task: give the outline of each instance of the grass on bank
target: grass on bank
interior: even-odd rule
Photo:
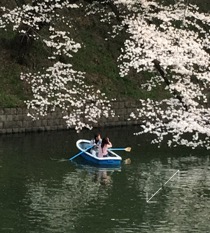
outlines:
[[[75,70],[86,72],[86,80],[87,84],[91,85],[105,93],[110,99],[115,98],[125,100],[129,99],[150,98],[158,100],[169,97],[169,93],[164,90],[165,85],[160,86],[149,92],[141,88],[141,84],[150,79],[153,74],[145,72],[137,75],[135,71],[131,71],[128,76],[122,77],[119,76],[119,70],[117,60],[126,35],[122,33],[122,34],[115,38],[110,40],[104,40],[108,35],[108,30],[110,30],[110,26],[100,22],[100,20],[95,16],[90,16],[88,19],[84,17],[84,12],[79,13],[78,15],[75,15],[75,24],[72,33],[74,39],[82,44],[82,48],[74,55],[73,59],[69,60],[61,56],[60,61],[68,62],[72,63]],[[30,50],[22,64],[17,62],[17,52],[14,45],[11,43],[15,36],[15,32],[9,31],[5,32],[1,30],[0,39],[0,107],[9,107],[24,106],[24,100],[30,99],[32,97],[30,88],[27,84],[20,80],[20,72],[34,72],[41,71],[44,67],[48,67],[52,63],[46,58],[50,55],[50,51],[39,41],[35,41],[32,45]],[[42,37],[47,37],[47,31],[44,27],[40,33]],[[61,29],[64,25],[56,25]]]

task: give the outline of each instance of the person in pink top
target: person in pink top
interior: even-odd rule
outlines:
[[[112,143],[110,142],[108,137],[104,138],[103,137],[101,145],[99,146],[98,157],[102,158],[103,157],[107,157],[108,155],[108,148],[111,148],[112,147]]]

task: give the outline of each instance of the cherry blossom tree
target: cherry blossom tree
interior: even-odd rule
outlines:
[[[33,96],[32,100],[25,101],[29,111],[28,115],[35,120],[42,116],[47,115],[49,111],[55,111],[56,108],[60,108],[66,121],[68,127],[73,127],[78,131],[85,127],[91,129],[93,124],[102,116],[108,117],[109,115],[114,116],[114,113],[111,109],[110,101],[107,98],[100,90],[96,90],[93,86],[86,85],[85,78],[85,73],[74,70],[69,59],[83,46],[79,43],[75,42],[70,33],[71,26],[69,18],[64,16],[62,10],[81,7],[67,0],[39,0],[31,2],[33,4],[24,4],[11,10],[1,6],[2,15],[0,21],[0,28],[7,30],[10,25],[13,30],[17,32],[17,49],[21,49],[20,56],[24,56],[23,50],[28,47],[35,41],[42,41],[44,49],[50,51],[48,58],[50,66],[46,67],[35,73],[21,73],[20,77],[25,82],[30,84]],[[47,32],[45,38],[40,32],[44,27]],[[63,62],[59,61],[60,56],[65,57],[67,62]],[[65,24],[65,31],[59,28],[64,28]]]
[[[71,37],[70,31],[56,28],[55,21],[60,20],[60,22],[71,27],[69,19],[61,14],[63,9],[83,7],[86,11],[85,17],[98,14],[100,18],[100,23],[110,24],[110,31],[105,39],[113,40],[122,31],[127,34],[121,54],[118,58],[119,70],[119,76],[131,76],[130,70],[134,70],[142,76],[148,72],[152,78],[146,81],[142,80],[142,88],[150,92],[159,85],[163,85],[170,98],[159,101],[150,99],[140,99],[141,107],[137,111],[130,114],[130,119],[142,118],[141,132],[135,134],[153,133],[155,137],[152,143],[159,143],[165,139],[169,145],[185,145],[193,148],[200,146],[210,148],[209,138],[210,134],[210,116],[208,100],[210,69],[210,45],[209,41],[210,35],[210,13],[200,11],[198,6],[183,0],[171,1],[151,0],[125,0],[89,1],[88,6],[80,1],[76,4],[66,0],[42,0],[30,5],[26,4],[21,7],[17,7],[11,10],[1,7],[2,15],[0,19],[0,29],[7,29],[9,24],[27,40],[41,40],[46,47],[51,50],[51,54],[48,58],[52,65],[37,73],[22,73],[20,77],[31,85],[34,100],[27,101],[28,108],[32,110],[31,115],[36,118],[40,115],[45,115],[49,109],[61,108],[69,126],[75,125],[78,130],[84,127],[91,128],[91,123],[96,122],[104,113],[107,117],[111,113],[109,101],[105,98],[104,94],[85,84],[85,74],[74,70],[70,62],[63,63],[58,59],[61,55],[70,59],[83,45],[76,42]],[[43,39],[39,32],[43,27],[47,28],[49,36]],[[88,120],[88,125],[84,119],[84,115]]]
[[[150,90],[156,85],[166,81],[163,76],[167,76],[170,81],[166,87],[173,94],[170,100],[164,100],[158,103],[150,100],[143,103],[145,110],[139,109],[137,115],[131,114],[135,117],[146,117],[145,124],[140,134],[148,132],[155,134],[158,137],[151,142],[158,142],[162,141],[164,136],[171,134],[172,138],[167,141],[170,146],[171,143],[185,145],[195,148],[200,145],[210,149],[209,138],[210,134],[209,115],[208,99],[207,92],[209,87],[210,67],[209,69],[210,59],[209,50],[210,26],[210,15],[198,11],[198,7],[191,5],[186,6],[184,2],[180,1],[172,6],[164,6],[152,1],[142,1],[142,8],[145,10],[142,18],[142,12],[137,14],[132,18],[125,18],[123,23],[127,25],[128,31],[131,35],[129,39],[125,43],[124,51],[119,58],[121,62],[120,67],[122,76],[128,74],[130,68],[132,67],[138,71],[136,72],[147,71],[155,72],[157,68],[153,63],[158,60],[162,69],[156,74],[150,82],[144,85]],[[174,93],[178,94],[179,101],[175,101],[177,97]],[[161,108],[162,102],[166,103]],[[150,117],[150,121],[146,120]]]
[[[159,85],[165,85],[165,89],[171,93],[171,98],[160,101],[155,101],[150,99],[140,100],[142,107],[135,112],[137,113],[131,113],[130,118],[138,118],[143,119],[142,130],[136,134],[153,133],[156,137],[151,143],[160,143],[166,136],[168,141],[168,145],[175,145],[179,144],[192,147],[203,146],[209,149],[210,147],[209,139],[210,133],[210,119],[208,101],[208,97],[210,70],[209,66],[210,62],[209,46],[210,30],[210,14],[201,12],[198,6],[190,4],[190,1],[174,1],[174,4],[162,5],[161,1],[139,0],[132,0],[130,1],[120,0],[113,1],[118,8],[121,20],[120,24],[113,25],[112,38],[121,30],[125,30],[129,34],[129,38],[125,40],[119,60],[120,76],[129,76],[130,70],[135,69],[137,73],[151,72],[152,78],[147,82],[142,84],[142,88],[146,88],[149,92]],[[105,14],[104,20],[111,21],[114,16],[108,18]]]

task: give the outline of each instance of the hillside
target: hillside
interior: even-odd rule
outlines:
[[[84,8],[80,9],[73,9],[62,13],[65,17],[69,14],[69,19],[73,25],[71,31],[71,35],[74,40],[82,44],[82,48],[70,59],[61,55],[59,59],[60,61],[72,64],[75,70],[79,70],[85,72],[86,81],[88,85],[93,85],[96,90],[99,89],[107,94],[108,98],[129,99],[147,98],[160,99],[164,97],[169,96],[168,92],[164,90],[165,86],[158,86],[149,93],[141,88],[141,84],[150,78],[153,74],[146,72],[137,73],[132,69],[126,77],[120,77],[117,59],[119,55],[125,39],[127,35],[122,31],[119,35],[114,38],[109,38],[109,40],[105,40],[109,35],[111,25],[101,22],[99,14],[85,16]],[[34,41],[26,51],[19,51],[16,41],[16,33],[11,30],[1,30],[0,39],[0,106],[5,107],[24,106],[24,100],[31,99],[31,93],[30,86],[26,83],[20,80],[20,72],[42,72],[42,69],[52,62],[47,59],[51,52],[39,41]],[[2,6],[6,6],[12,8],[15,6],[15,1],[1,1]],[[45,38],[48,32],[44,26],[39,32],[39,36]],[[208,0],[202,1],[202,10],[207,9],[209,5]],[[61,20],[57,20],[55,27],[60,28],[65,28]],[[199,3],[199,0],[193,0],[192,3]],[[19,55],[24,52],[24,57]],[[82,3],[89,5],[86,1]]]
[[[100,18],[99,15],[84,16],[84,10],[71,10],[71,15],[70,19],[73,24],[71,34],[73,39],[82,44],[82,48],[75,54],[72,59],[68,60],[62,56],[60,56],[60,61],[62,61],[73,64],[74,69],[86,72],[86,82],[90,85],[94,85],[95,89],[99,89],[107,94],[108,98],[134,99],[142,97],[152,96],[156,98],[162,95],[163,88],[161,87],[152,93],[148,93],[140,88],[141,83],[144,78],[150,77],[150,74],[139,75],[132,71],[128,77],[119,78],[119,72],[117,60],[126,35],[123,33],[113,39],[105,40],[109,35],[110,25],[100,22]],[[24,100],[31,99],[31,93],[30,88],[27,84],[20,80],[20,72],[34,72],[41,71],[50,61],[46,58],[51,54],[40,41],[34,41],[29,51],[27,50],[23,59],[19,56],[18,48],[15,42],[16,33],[11,30],[1,30],[0,39],[0,106],[5,107],[24,106]],[[46,36],[46,31],[44,27],[39,33],[42,38]],[[63,27],[62,22],[56,22],[58,27]],[[8,5],[8,1],[5,1],[4,6]],[[15,5],[12,3],[11,7]]]

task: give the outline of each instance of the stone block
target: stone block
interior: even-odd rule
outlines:
[[[107,122],[107,118],[103,116],[102,116],[99,121],[102,123],[103,123]]]
[[[95,128],[99,126],[99,124],[98,123],[94,123],[91,125]]]
[[[105,125],[105,123],[104,122],[100,122],[99,120],[98,125],[98,127],[104,127]]]
[[[52,118],[57,118],[58,116],[58,112],[54,111],[55,112],[51,112],[50,114]]]
[[[16,125],[18,128],[22,128],[23,122],[21,121],[15,121]]]
[[[12,131],[12,133],[19,133],[20,132],[20,128],[13,128]]]
[[[27,133],[32,132],[32,128],[25,128],[25,133]]]
[[[9,108],[5,108],[4,110],[4,114],[7,115],[11,114],[11,109]]]
[[[54,126],[54,120],[51,119],[50,121],[48,118],[47,122],[47,126],[52,127],[50,126]]]
[[[6,129],[6,133],[10,134],[11,132],[12,134],[12,128],[8,129]]]
[[[35,120],[31,122],[31,127],[36,128],[42,127],[41,126],[41,121],[39,120]]]
[[[59,111],[60,110],[56,111],[57,117],[58,118],[63,118],[63,114],[61,110]]]
[[[13,121],[6,121],[5,123],[4,121],[3,127],[6,129],[18,128],[19,126],[19,122]],[[20,126],[22,127],[22,123]]]
[[[119,119],[119,115],[118,115],[114,117],[113,120],[115,122],[117,122]]]
[[[37,132],[42,132],[46,130],[45,127],[40,127],[36,128],[37,130]]]
[[[47,126],[48,121],[46,119],[42,119],[41,121],[41,125],[44,127]]]
[[[31,128],[29,132],[38,132],[38,128],[34,127],[32,128]]]
[[[30,122],[29,121],[25,121],[25,119],[22,123],[22,126],[25,128],[29,128]]]
[[[18,115],[14,115],[12,120],[17,121],[23,121],[24,117],[22,114],[16,114]]]
[[[49,129],[53,131],[54,131],[58,129],[57,126],[53,126]]]
[[[120,121],[125,121],[125,119],[124,115],[122,115],[117,119]]]
[[[51,128],[50,126],[46,126],[45,128],[48,132],[49,130],[50,132]]]
[[[113,127],[115,126],[115,122],[110,122],[109,125]]]
[[[29,111],[27,108],[22,108],[22,113],[23,115],[27,115]]]
[[[63,119],[59,119],[59,125],[65,126],[66,125],[66,121]]]
[[[58,127],[57,125],[57,130],[62,130],[67,129],[67,126],[65,127],[61,125],[59,125]]]
[[[118,113],[120,116],[124,116],[126,113],[126,109],[122,108],[124,109],[119,109]]]
[[[0,134],[5,134],[6,133],[6,129],[0,129]]]
[[[19,133],[24,133],[25,132],[25,128],[19,128]]]
[[[129,108],[131,106],[131,102],[130,101],[126,101],[124,102],[125,108]]]
[[[15,115],[6,115],[6,121],[13,121],[14,120],[13,117]]]
[[[31,117],[24,114],[22,116],[23,121],[32,121],[33,119]]]
[[[59,119],[56,118],[52,121],[54,121],[54,126],[58,126],[60,122],[59,123]]]
[[[6,115],[0,115],[0,122],[5,122],[6,120]]]
[[[23,113],[23,109],[21,108],[16,108],[16,112],[18,115],[22,115]]]

